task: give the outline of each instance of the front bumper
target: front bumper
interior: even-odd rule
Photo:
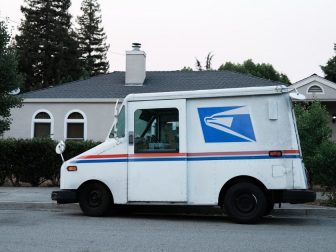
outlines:
[[[57,201],[58,204],[77,203],[78,202],[78,198],[77,191],[75,190],[60,190],[58,191],[53,191],[51,194],[51,199]]]
[[[286,190],[282,192],[282,202],[287,203],[296,204],[301,203],[312,202],[316,200],[316,194],[314,191],[306,190]]]

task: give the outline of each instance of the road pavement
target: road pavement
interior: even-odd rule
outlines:
[[[78,252],[101,251],[243,251],[336,251],[336,218],[331,218],[315,216],[305,217],[285,217],[273,216],[265,218],[262,222],[256,225],[241,225],[233,223],[229,218],[221,216],[188,216],[128,214],[98,218],[84,216],[75,209],[60,209],[26,210],[0,210],[0,251],[74,251]]]
[[[276,208],[271,215],[265,218],[258,225],[243,225],[235,224],[218,209],[167,207],[137,207],[122,209],[116,215],[100,218],[95,218],[83,216],[77,204],[58,205],[50,200],[50,193],[58,188],[41,187],[37,188],[29,187],[0,187],[0,251],[110,251],[336,251],[336,209],[303,204],[297,205],[283,204],[281,209]]]

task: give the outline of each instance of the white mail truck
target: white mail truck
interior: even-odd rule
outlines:
[[[123,101],[105,142],[63,163],[61,169],[60,186],[61,190],[52,193],[52,199],[61,204],[78,202],[84,214],[90,216],[103,216],[115,205],[149,204],[172,205],[220,206],[236,221],[242,223],[253,223],[271,212],[275,203],[287,202],[292,203],[300,203],[314,201],[316,196],[309,188],[306,171],[303,163],[290,92],[286,86],[258,87],[158,93],[130,94]],[[64,148],[61,143],[57,148],[60,154]]]

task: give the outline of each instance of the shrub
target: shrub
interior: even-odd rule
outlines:
[[[88,141],[66,141],[66,148],[64,153],[63,153],[65,161],[80,154],[100,144],[100,142]]]
[[[7,148],[8,149],[10,144],[9,140],[7,145],[1,144],[0,145],[0,185],[3,185],[5,181],[6,177],[8,177],[9,173],[9,168],[10,164],[7,163],[8,159],[4,158],[8,156],[8,152]]]
[[[326,191],[330,201],[336,204],[336,154],[336,143],[329,141],[323,143],[320,147],[319,151],[315,159],[316,164],[314,166],[318,167],[319,172],[315,172],[315,178],[314,176],[315,181],[321,185]]]
[[[11,183],[15,184],[15,180],[14,182],[12,176],[13,167],[13,163],[12,160],[14,160],[16,155],[15,154],[15,140],[13,139],[6,139],[8,140],[3,141],[5,140],[0,141],[0,177],[1,175],[0,182],[1,186],[5,181],[6,178],[8,178],[13,182]]]
[[[62,162],[60,157],[55,153],[55,149],[57,142],[49,139],[31,139],[27,140],[21,139],[7,139],[3,140],[0,140],[0,185],[4,183],[6,177],[9,179],[13,185],[20,185],[21,182],[25,182],[29,183],[33,186],[37,186],[47,180],[51,180],[53,184],[57,184],[59,180],[59,172]],[[66,160],[71,158],[99,144],[99,142],[87,141],[78,141],[74,142],[68,141],[64,155]]]

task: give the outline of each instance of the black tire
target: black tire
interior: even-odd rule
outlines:
[[[228,189],[225,195],[224,202],[224,206],[229,216],[233,218],[236,222],[240,223],[249,224],[256,223],[264,214],[266,210],[267,202],[265,195],[262,189],[255,185],[247,182],[243,182],[234,185]]]
[[[100,183],[90,183],[81,188],[79,195],[79,204],[81,209],[85,215],[90,216],[98,217],[99,216],[103,216],[107,214],[112,206],[113,202],[111,193],[108,188],[104,185]]]

